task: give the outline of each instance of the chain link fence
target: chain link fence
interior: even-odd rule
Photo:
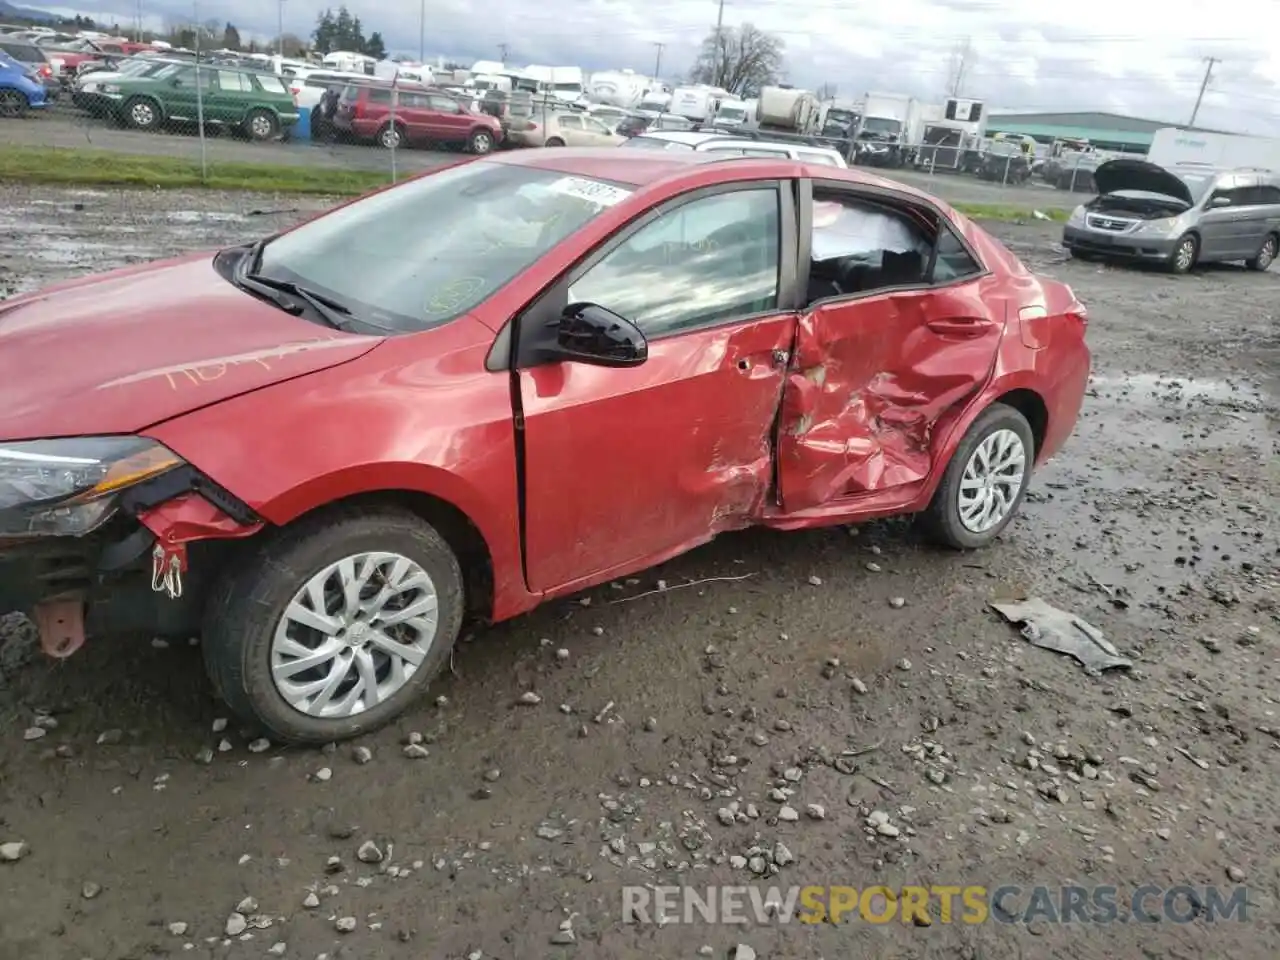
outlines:
[[[275,192],[350,195],[491,150],[587,145],[617,145],[625,138],[616,130],[628,112],[599,106],[583,112],[553,99],[526,94],[479,93],[408,69],[405,76],[353,75],[320,65],[282,68],[280,60],[219,51],[147,50],[108,55],[44,48],[36,56],[40,89],[24,100],[13,94],[0,98],[0,178],[23,179],[21,166],[39,166],[42,180],[148,186],[206,186]],[[1080,152],[1049,156],[1018,141],[983,140],[970,143],[858,144],[839,152],[870,171],[917,185],[953,203],[1063,210],[1074,206],[1092,190],[1096,155]]]

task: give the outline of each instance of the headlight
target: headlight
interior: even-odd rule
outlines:
[[[92,437],[0,444],[0,537],[53,536],[83,536],[103,524],[114,512],[119,492],[183,464],[183,460],[163,446],[148,439],[136,437]]]
[[[1141,223],[1134,233],[1151,236],[1160,236],[1172,234],[1177,229],[1177,217],[1167,217],[1156,220],[1148,220]]]
[[[120,87],[113,84],[106,84],[101,87],[101,92],[109,94],[116,94],[120,92]]]
[[[1080,226],[1085,223],[1086,209],[1084,205],[1078,205],[1072,212],[1068,220],[1068,224],[1074,226]]]

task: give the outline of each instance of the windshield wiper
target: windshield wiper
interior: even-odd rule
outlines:
[[[241,275],[239,279],[243,285],[258,289],[264,295],[269,296],[279,304],[280,300],[274,294],[283,293],[303,303],[332,327],[349,332],[357,332],[353,327],[354,318],[349,308],[335,300],[294,282],[281,280],[246,272]]]

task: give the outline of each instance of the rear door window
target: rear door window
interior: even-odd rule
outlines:
[[[259,89],[267,93],[285,95],[289,92],[281,79],[273,75],[260,74],[254,76],[253,79]]]

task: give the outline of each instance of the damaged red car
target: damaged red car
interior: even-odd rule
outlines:
[[[0,304],[0,610],[28,610],[53,657],[117,636],[199,636],[212,684],[233,710],[279,740],[325,742],[360,734],[400,714],[445,662],[465,620],[507,620],[545,601],[651,566],[729,531],[754,525],[795,529],[915,513],[939,543],[962,550],[990,544],[1019,508],[1034,467],[1058,451],[1074,428],[1089,373],[1085,309],[1065,284],[1034,275],[998,241],[944,204],[911,188],[861,173],[783,160],[607,150],[526,151],[475,159],[372,194],[260,242],[68,282]]]

